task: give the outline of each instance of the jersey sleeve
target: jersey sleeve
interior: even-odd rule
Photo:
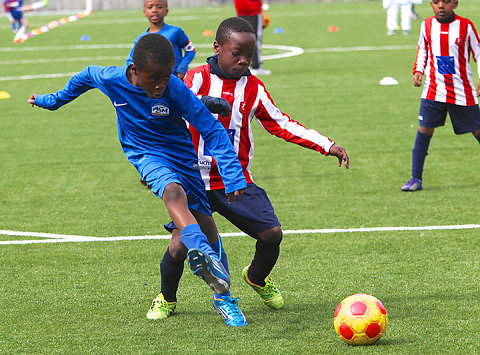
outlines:
[[[331,147],[334,143],[332,140],[324,136],[315,130],[307,128],[298,122],[292,119],[286,114],[280,111],[275,105],[269,94],[263,86],[260,86],[260,91],[258,97],[259,101],[255,113],[256,120],[263,128],[271,134],[283,139],[288,142],[294,143],[300,146],[317,151],[327,156]]]
[[[208,148],[217,162],[220,174],[224,183],[226,193],[234,192],[247,186],[243,171],[238,159],[237,155],[225,130],[219,121],[214,118],[214,117],[203,104],[185,84],[181,83],[179,87],[180,94],[177,98],[177,102],[181,103],[180,111],[187,122],[193,126],[199,132]]]
[[[480,78],[480,39],[477,32],[475,27],[474,27],[473,23],[470,23],[468,29],[468,35],[469,49],[472,54],[473,59],[476,61],[478,70],[477,72]]]
[[[177,72],[184,74],[188,71],[188,66],[193,60],[196,54],[196,50],[194,45],[191,42],[188,37],[180,27],[177,34],[177,39],[179,47],[181,48],[184,54],[182,59],[177,68]]]
[[[421,27],[418,43],[417,53],[413,69],[413,75],[415,72],[419,72],[423,74],[427,63],[428,55],[428,40],[426,37],[426,26],[425,21],[423,21]]]
[[[35,99],[35,105],[50,110],[55,110],[72,101],[82,94],[91,89],[95,88],[99,88],[102,92],[107,93],[103,83],[104,79],[104,74],[107,68],[96,66],[89,66],[72,77],[67,83],[63,89],[54,93],[43,95],[38,95]]]

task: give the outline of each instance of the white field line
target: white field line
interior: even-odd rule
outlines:
[[[304,53],[327,53],[350,52],[373,51],[412,50],[418,48],[413,45],[381,46],[367,46],[345,47],[319,48],[304,49],[299,47],[292,46],[274,45],[263,44],[263,48],[284,51],[280,53],[262,56],[264,60],[271,60],[285,58],[300,55]],[[131,44],[100,44],[98,45],[83,45],[61,46],[27,47],[10,47],[0,48],[0,52],[44,51],[87,50],[131,48]],[[69,77],[77,73],[66,72],[68,73],[35,74],[28,75],[0,77],[0,81],[9,81],[65,77]],[[56,58],[50,59],[46,58],[38,60],[38,63],[87,61],[88,57],[81,57],[66,59]],[[101,56],[97,57],[91,57],[91,61],[100,60],[104,60],[110,58],[113,60],[118,60],[119,56],[104,57]],[[212,44],[195,44],[199,48],[211,48]],[[5,60],[2,65],[15,64],[15,60]],[[204,63],[191,63],[189,67],[195,67]],[[25,65],[35,61],[23,59]],[[21,58],[16,64],[23,64]]]
[[[0,235],[43,238],[46,239],[26,240],[22,240],[0,241],[0,245],[25,244],[50,243],[77,242],[112,241],[135,240],[170,239],[170,235],[133,236],[105,237],[97,237],[73,235],[53,234],[48,233],[26,232],[4,230],[0,230]],[[453,230],[476,229],[480,229],[480,224],[469,224],[465,225],[424,226],[414,227],[403,226],[395,227],[350,228],[346,229],[318,229],[296,230],[288,230],[282,232],[285,234],[320,234],[343,233],[352,233],[406,231],[420,231],[443,230]],[[247,234],[241,233],[222,233],[222,237],[231,237],[244,236]]]

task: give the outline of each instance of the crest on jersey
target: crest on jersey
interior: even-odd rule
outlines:
[[[452,56],[436,56],[437,62],[438,72],[443,75],[448,74],[455,74],[455,58]]]
[[[152,108],[151,114],[155,116],[168,116],[169,114],[169,109],[166,105],[162,104],[158,103],[160,104],[155,104]]]

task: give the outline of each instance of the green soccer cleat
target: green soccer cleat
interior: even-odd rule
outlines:
[[[276,310],[281,309],[284,305],[283,297],[277,287],[273,283],[272,278],[268,275],[265,279],[266,286],[262,287],[254,284],[250,281],[248,277],[248,273],[250,266],[250,264],[244,268],[242,272],[242,276],[246,283],[250,285],[261,297],[264,301],[264,304],[268,307]]]
[[[152,305],[147,314],[147,319],[163,319],[169,317],[174,311],[176,307],[176,302],[170,302],[166,301],[162,293],[161,293],[153,300]]]

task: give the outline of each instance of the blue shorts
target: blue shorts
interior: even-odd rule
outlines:
[[[480,128],[480,110],[478,105],[466,106],[444,103],[426,99],[421,99],[421,102],[419,116],[419,126],[433,128],[443,126],[445,125],[447,111],[450,117],[455,134],[461,134],[473,132]]]
[[[155,195],[162,198],[166,186],[171,183],[179,183],[183,188],[187,196],[189,210],[192,209],[201,213],[211,216],[212,213],[209,205],[204,183],[198,170],[193,169],[189,172],[185,171],[180,172],[172,166],[160,159],[156,160],[149,159],[147,163],[139,168],[141,177],[147,184]]]
[[[20,10],[11,10],[10,13],[13,18],[18,21],[22,19],[23,15],[22,11]]]
[[[275,213],[274,209],[265,191],[253,183],[249,183],[243,194],[240,197],[238,202],[233,202],[229,205],[224,189],[207,191],[208,199],[213,212],[217,212],[228,220],[246,234],[256,239],[258,238],[260,233],[272,228],[281,225]],[[176,228],[172,221],[164,226],[170,232]]]

